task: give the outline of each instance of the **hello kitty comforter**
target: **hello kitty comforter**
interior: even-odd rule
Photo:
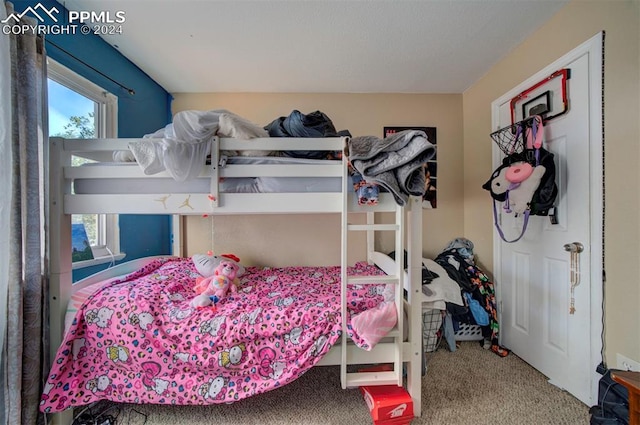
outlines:
[[[296,379],[317,363],[339,339],[341,334],[340,291],[340,267],[247,268],[238,291],[221,300],[215,309],[208,307],[196,309],[189,306],[197,273],[190,259],[161,259],[120,280],[110,282],[89,297],[78,312],[56,356],[41,399],[40,411],[55,412],[105,399],[117,402],[167,404],[197,404],[228,403],[277,388]],[[382,288],[376,285],[350,286],[348,297],[350,315],[378,306],[383,300]],[[382,271],[365,263],[359,263],[349,269],[349,275],[380,275]],[[365,341],[349,327],[350,336],[357,345],[367,349]]]

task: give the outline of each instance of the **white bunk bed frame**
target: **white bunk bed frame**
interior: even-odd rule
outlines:
[[[422,214],[421,199],[411,196],[406,207],[398,207],[390,193],[380,193],[378,205],[359,206],[348,173],[348,160],[344,154],[342,161],[332,161],[326,165],[252,165],[228,164],[222,168],[218,166],[220,151],[265,150],[311,150],[344,151],[348,138],[270,138],[242,140],[215,137],[211,143],[211,165],[205,166],[201,174],[210,177],[210,194],[196,193],[172,193],[160,203],[158,194],[72,194],[72,180],[80,178],[116,179],[133,177],[149,179],[169,177],[164,173],[145,175],[140,167],[111,165],[83,167],[71,166],[72,155],[110,163],[114,151],[128,150],[129,143],[140,139],[74,139],[50,138],[45,160],[49,178],[45,188],[48,193],[48,242],[51,355],[52,362],[63,337],[65,312],[72,293],[98,281],[138,270],[154,258],[136,259],[105,270],[76,283],[72,283],[71,238],[71,214],[171,214],[175,215],[340,213],[341,219],[342,312],[347,310],[346,285],[350,283],[394,283],[397,312],[406,311],[409,322],[408,338],[403,336],[403,314],[398,314],[398,325],[370,351],[365,351],[348,342],[346,313],[342,315],[343,323],[342,341],[323,358],[318,365],[340,365],[342,389],[366,385],[402,385],[406,374],[406,387],[413,400],[414,416],[421,416],[422,328],[421,314]],[[341,192],[313,193],[219,193],[218,180],[225,177],[252,177],[257,176],[282,177],[341,177],[343,186]],[[347,256],[348,234],[352,231],[366,231],[367,262],[380,266],[388,275],[373,277],[347,277]],[[408,253],[408,269],[403,271],[402,255],[395,255],[400,261],[395,261],[385,254],[375,251],[375,235],[383,231],[395,232],[395,253],[402,253],[405,246]],[[349,364],[394,363],[394,371],[353,373],[346,370]],[[366,214],[366,224],[349,224],[348,219],[351,213]],[[71,410],[53,416],[54,423],[71,423]],[[393,213],[394,223],[376,224],[376,218],[391,215],[375,213]],[[184,209],[183,201],[188,201],[191,209]],[[407,299],[403,295],[403,289],[407,290]]]

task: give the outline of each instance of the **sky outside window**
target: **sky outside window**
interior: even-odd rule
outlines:
[[[50,136],[61,135],[66,131],[64,127],[70,123],[70,116],[89,117],[89,114],[95,112],[95,102],[80,94],[48,78],[48,90],[49,132]],[[95,123],[94,118],[90,118],[92,127],[95,127]]]

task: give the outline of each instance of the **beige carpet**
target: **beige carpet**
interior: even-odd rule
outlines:
[[[477,342],[461,342],[457,352],[450,352],[444,348],[427,355],[429,369],[423,379],[422,417],[414,419],[412,425],[424,424],[435,425],[494,425],[589,424],[588,407],[569,394],[547,383],[546,378],[512,353],[504,359],[481,348]],[[339,367],[316,367],[290,385],[229,405],[171,407],[146,405],[119,406],[118,425],[162,425],[205,424],[218,425],[243,424],[278,425],[282,424],[319,425],[356,425],[373,423],[359,389],[341,390],[339,379]]]

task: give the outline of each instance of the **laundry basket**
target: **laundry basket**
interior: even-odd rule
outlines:
[[[432,352],[436,350],[441,337],[441,327],[443,322],[442,311],[438,309],[423,309],[422,313],[423,329],[423,342],[424,352],[427,353]]]
[[[482,329],[480,326],[464,323],[459,323],[459,329],[455,332],[454,336],[456,341],[472,341],[483,340]]]

